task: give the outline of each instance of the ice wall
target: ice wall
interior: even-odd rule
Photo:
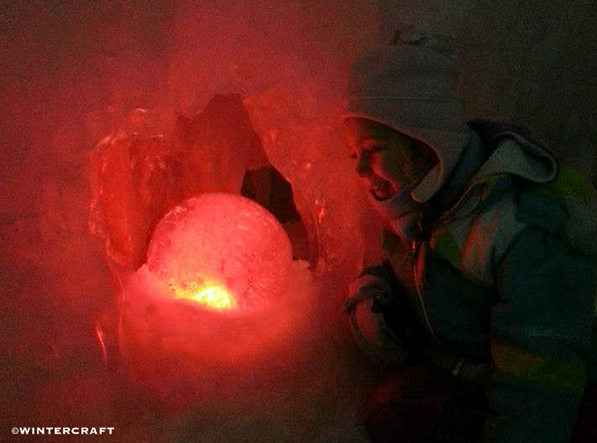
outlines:
[[[332,116],[346,65],[362,50],[389,37],[398,23],[454,30],[463,72],[461,86],[469,116],[511,119],[534,127],[551,140],[561,157],[595,176],[594,145],[597,138],[596,83],[597,60],[593,46],[597,38],[596,5],[588,1],[424,1],[253,1],[74,1],[36,0],[24,2],[9,1],[0,3],[0,176],[0,217],[2,294],[0,316],[1,391],[10,412],[1,413],[11,425],[30,420],[77,425],[86,420],[108,425],[136,422],[136,410],[144,410],[147,418],[158,412],[134,396],[115,411],[111,394],[124,388],[115,386],[102,367],[94,335],[94,319],[112,303],[116,287],[105,264],[103,246],[90,236],[87,224],[90,195],[86,171],[89,152],[103,135],[128,126],[128,114],[138,106],[150,110],[147,132],[168,134],[178,114],[193,115],[216,93],[241,93],[272,163],[293,183],[299,208],[309,228],[323,238],[322,293],[331,295],[320,302],[320,311],[331,331],[340,319],[336,303],[341,296],[341,282],[357,272],[361,262],[375,256],[375,248],[369,251],[354,231],[372,232],[375,222],[369,219],[355,180],[343,172],[350,167]],[[139,429],[129,435],[162,438],[158,427]],[[343,375],[338,383],[348,389],[357,385]],[[235,432],[242,435],[245,424],[238,421]],[[334,343],[345,346],[341,333]],[[217,417],[202,418],[208,423],[217,422]],[[257,426],[266,429],[263,416]]]

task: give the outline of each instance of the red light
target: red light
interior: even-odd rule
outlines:
[[[236,194],[212,193],[199,195],[184,201],[169,212],[158,224],[153,234],[149,248],[147,263],[142,272],[148,272],[163,285],[162,295],[168,298],[184,300],[212,310],[232,312],[249,308],[257,308],[285,294],[292,266],[292,252],[289,239],[283,228],[271,213],[255,202]]]
[[[171,210],[157,225],[150,244],[147,262],[127,281],[123,317],[123,348],[135,379],[152,391],[161,401],[173,408],[194,404],[199,399],[221,399],[223,389],[229,396],[248,395],[246,389],[254,389],[254,396],[262,395],[265,380],[270,380],[272,363],[296,358],[296,337],[303,337],[301,327],[303,319],[314,319],[310,273],[302,262],[293,262],[290,241],[282,226],[267,210],[251,200],[235,194],[203,194],[187,200]]]

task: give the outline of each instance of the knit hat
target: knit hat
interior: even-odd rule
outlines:
[[[422,142],[435,151],[440,160],[413,190],[411,195],[414,200],[421,203],[428,201],[443,185],[456,164],[469,139],[469,132],[464,115],[462,102],[456,95],[457,74],[450,39],[436,35],[425,35],[408,31],[398,35],[394,44],[379,49],[360,58],[354,65],[350,75],[346,101],[342,118],[359,117],[382,123],[397,131]]]

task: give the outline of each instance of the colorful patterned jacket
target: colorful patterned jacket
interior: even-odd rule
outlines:
[[[586,384],[597,381],[597,331],[595,314],[597,231],[597,197],[593,188],[581,175],[569,169],[559,169],[546,148],[519,128],[478,121],[470,124],[474,134],[469,151],[476,149],[482,161],[462,167],[451,179],[452,197],[447,205],[443,195],[430,205],[431,215],[423,229],[423,239],[411,245],[410,257],[406,257],[396,237],[387,236],[385,245],[392,268],[402,285],[419,324],[426,330],[430,340],[420,342],[424,353],[439,361],[451,361],[462,376],[480,379],[478,368],[493,367],[484,383],[490,409],[483,428],[481,441],[507,443],[520,442],[563,443],[569,441]]]

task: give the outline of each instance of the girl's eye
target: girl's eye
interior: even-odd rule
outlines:
[[[372,154],[385,150],[385,146],[381,145],[375,145],[370,147],[365,151],[369,154]]]

